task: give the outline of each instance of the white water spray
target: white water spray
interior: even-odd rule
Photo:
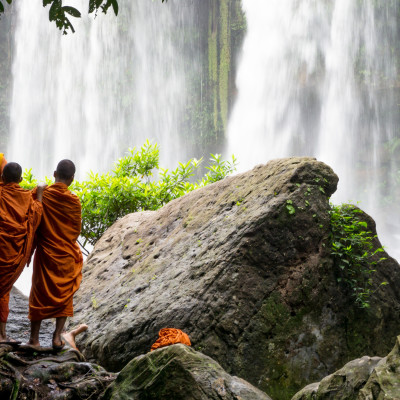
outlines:
[[[397,76],[395,53],[397,26],[395,4],[379,4],[372,0],[338,0],[334,1],[308,0],[242,0],[247,19],[248,32],[244,42],[242,57],[237,76],[238,98],[232,113],[228,130],[228,154],[234,153],[241,162],[241,169],[247,169],[258,163],[264,163],[273,158],[300,155],[314,156],[331,166],[340,177],[339,189],[333,201],[361,201],[361,206],[376,219],[378,229],[391,253],[399,257],[394,244],[394,232],[400,232],[400,209],[385,210],[385,205],[394,194],[396,171],[400,171],[400,160],[382,152],[396,142],[397,102],[393,94]]]
[[[69,0],[68,4],[82,10],[83,20],[71,18],[77,33],[63,36],[48,19],[48,8],[41,8],[37,1],[29,0],[20,0],[15,3],[17,18],[15,36],[15,51],[13,65],[13,90],[11,110],[11,128],[9,146],[5,153],[8,161],[17,161],[25,168],[32,168],[35,176],[42,179],[46,176],[51,177],[58,161],[64,158],[72,159],[77,164],[77,179],[84,179],[90,170],[99,172],[112,169],[112,162],[125,154],[129,147],[140,146],[149,138],[160,144],[161,166],[172,167],[187,157],[185,147],[181,142],[180,133],[186,105],[187,87],[186,77],[199,69],[195,44],[188,43],[185,33],[189,28],[194,29],[196,22],[193,4],[190,0],[184,6],[175,0],[170,0],[165,5],[158,1],[140,0],[120,1],[120,16],[98,14],[97,18],[84,16],[88,0]],[[30,286],[30,269],[25,269],[16,286],[28,295]]]
[[[187,157],[179,136],[186,100],[186,75],[188,68],[197,68],[196,59],[192,57],[190,44],[185,43],[184,27],[195,24],[194,7],[182,7],[173,0],[165,4],[144,0],[121,2],[120,17],[99,15],[96,19],[84,17],[80,21],[72,18],[76,33],[62,36],[48,20],[48,8],[42,10],[33,0],[21,0],[16,3],[18,20],[15,35],[15,54],[13,66],[13,94],[11,112],[11,132],[7,158],[18,161],[25,167],[33,167],[34,174],[40,177],[51,176],[57,162],[64,157],[76,160],[79,178],[84,178],[89,170],[98,171],[111,169],[113,161],[122,156],[129,147],[140,146],[147,138],[157,141],[161,148],[162,164],[168,167]],[[77,7],[84,15],[87,7],[87,0],[71,0],[68,4]]]

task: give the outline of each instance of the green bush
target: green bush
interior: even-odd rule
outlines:
[[[190,180],[198,170],[202,160],[191,159],[185,164],[179,163],[177,169],[171,170],[159,168],[159,146],[148,141],[138,150],[129,148],[129,154],[115,162],[114,170],[104,174],[90,173],[87,180],[73,183],[70,188],[80,198],[82,206],[82,226],[83,248],[87,243],[94,245],[108,228],[118,219],[130,213],[146,210],[156,210],[172,200],[182,196],[191,191],[222,179],[229,174],[235,171],[237,162],[234,156],[230,162],[223,160],[219,154],[211,154],[210,165],[206,167],[208,171],[202,178],[194,182]],[[21,185],[31,190],[37,183],[30,169],[24,172],[24,179]],[[49,185],[52,180],[46,179]]]
[[[386,258],[378,258],[377,254],[385,251],[382,247],[375,249],[373,241],[376,236],[369,231],[367,223],[359,218],[359,214],[364,212],[357,207],[351,204],[344,204],[337,206],[331,204],[331,253],[334,257],[336,266],[338,270],[338,276],[337,281],[345,284],[351,290],[357,305],[361,308],[370,308],[370,296],[377,289],[374,286],[373,275],[376,271],[377,264]],[[386,285],[388,282],[383,282],[379,285]]]

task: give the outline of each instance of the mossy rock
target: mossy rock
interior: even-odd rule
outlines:
[[[267,395],[240,378],[233,377],[226,373],[219,364],[210,358],[184,345],[179,344],[157,350],[134,359],[121,371],[116,380],[107,390],[101,400],[149,400],[153,399],[162,400],[238,400],[271,400]]]

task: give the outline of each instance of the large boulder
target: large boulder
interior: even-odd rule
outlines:
[[[306,384],[318,380],[339,368],[348,361],[366,354],[386,355],[400,329],[400,266],[388,256],[374,275],[377,289],[372,295],[370,311],[360,310],[354,305],[353,294],[337,282],[337,272],[329,252],[330,216],[329,198],[336,189],[338,178],[329,166],[310,158],[291,158],[271,161],[248,172],[230,177],[173,201],[158,211],[131,214],[116,222],[98,242],[85,264],[83,284],[76,296],[76,323],[87,323],[91,330],[78,342],[87,358],[97,362],[112,371],[119,371],[133,358],[148,351],[159,330],[165,327],[179,328],[188,333],[195,348],[218,361],[227,372],[241,377],[265,391],[276,400],[289,398]],[[371,218],[364,214],[369,230],[375,232],[375,224]],[[379,282],[388,281],[388,286],[379,288]],[[379,240],[375,239],[374,246],[380,247]]]
[[[137,400],[143,399],[166,400],[239,400],[271,400],[266,394],[240,378],[233,377],[226,373],[219,364],[210,358],[182,344],[175,344],[135,358],[121,371],[113,384],[109,387],[101,400],[122,400],[126,399]]]
[[[386,358],[365,356],[347,363],[343,368],[326,377],[320,382],[314,383],[307,386],[295,395],[291,400],[384,400],[396,400],[400,399],[400,336],[399,336],[393,349]]]
[[[365,385],[374,369],[382,359],[381,357],[371,357],[365,356],[359,359],[353,360],[348,363],[341,369],[326,377],[320,382],[311,384],[307,386],[293,397],[292,400],[328,400],[332,399],[343,400],[352,400],[356,399],[360,390]]]
[[[383,399],[390,400],[395,400],[400,399],[400,336],[399,336],[393,349],[388,356],[381,360],[377,366],[374,369],[366,384],[361,390],[357,399],[360,400],[366,400],[375,399],[379,400]]]

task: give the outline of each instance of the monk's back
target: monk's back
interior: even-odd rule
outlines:
[[[78,245],[76,242],[79,236],[81,227],[81,207],[79,199],[69,191],[67,186],[62,183],[55,183],[45,189],[43,196],[43,215],[41,223],[38,230],[38,247],[53,248],[58,253],[67,253],[77,258],[81,258],[81,253]]]
[[[43,217],[37,232],[37,246],[33,266],[32,287],[30,296],[29,317],[32,321],[38,321],[43,319],[73,316],[73,295],[79,287],[82,277],[82,269],[83,259],[79,246],[76,241],[80,233],[81,223],[81,207],[79,199],[68,190],[68,186],[60,181],[44,189],[42,202],[43,206]]]
[[[38,217],[33,212],[42,207],[34,202],[30,191],[22,189],[17,183],[0,183],[0,265],[14,265],[20,261],[16,260],[24,256],[24,245],[28,229],[28,224],[33,221],[29,220]]]

